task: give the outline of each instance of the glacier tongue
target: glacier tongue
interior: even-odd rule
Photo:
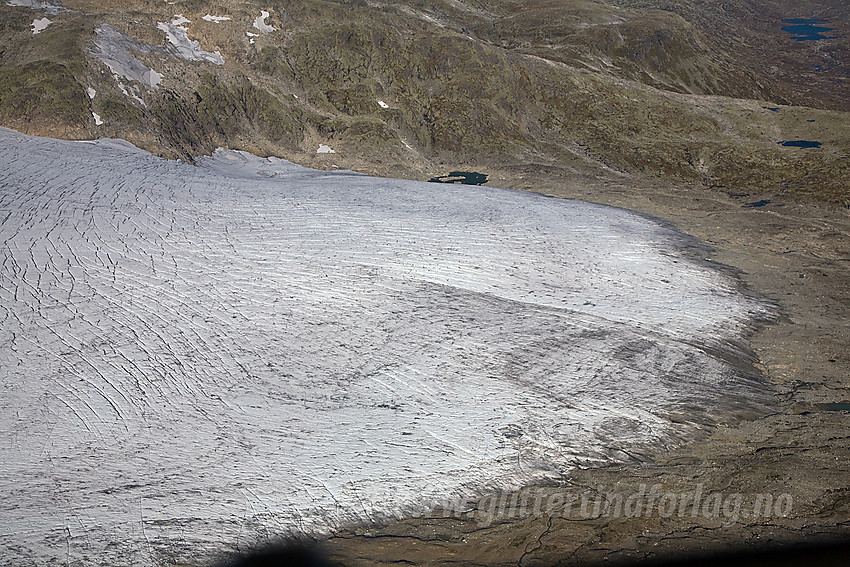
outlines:
[[[312,171],[278,159],[220,150],[195,166],[159,159],[120,141],[70,142],[30,137],[0,129],[0,254],[0,440],[5,454],[0,469],[0,551],[11,560],[43,564],[146,565],[194,560],[280,534],[327,531],[346,524],[421,512],[443,498],[552,477],[576,465],[621,461],[692,438],[719,421],[758,408],[768,395],[758,377],[726,360],[745,354],[743,337],[753,320],[770,314],[764,303],[740,293],[731,277],[692,257],[693,240],[652,219],[625,210],[499,189],[378,179],[352,173]]]

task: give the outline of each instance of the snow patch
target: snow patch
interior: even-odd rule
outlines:
[[[138,102],[141,106],[146,108],[146,104],[142,98],[141,99],[141,94],[137,86],[133,85],[124,85],[116,76],[117,85],[122,93],[126,96]],[[155,73],[151,70],[149,71]]]
[[[101,125],[104,123],[103,122],[100,116],[96,113],[92,111],[91,113],[95,121],[95,124],[97,125]]]
[[[96,36],[91,55],[105,64],[112,72],[114,76],[139,82],[153,88],[157,88],[163,76],[154,71],[131,54],[131,50],[140,53],[147,54],[163,51],[124,34],[107,24],[102,24],[96,31]],[[130,96],[124,87],[119,82],[120,89]]]
[[[157,24],[157,28],[164,32],[170,45],[166,46],[171,55],[190,61],[203,61],[213,63],[217,65],[224,65],[224,59],[221,54],[217,51],[213,53],[205,51],[200,45],[199,41],[189,39],[187,33],[189,29],[185,26],[191,22],[180,14],[173,17],[170,23],[160,22]]]
[[[181,27],[186,30],[185,25],[192,22],[181,14],[177,14],[172,17],[171,24],[177,27]]]
[[[426,13],[415,10],[407,6],[402,5],[397,7],[400,11],[410,16],[422,19],[423,20],[438,27],[442,28],[447,27],[443,23],[433,16]]]
[[[150,69],[144,77],[146,82],[156,89],[162,81],[163,75],[159,73],[152,69]]]
[[[260,16],[255,19],[252,26],[259,30],[261,33],[266,34],[275,31],[275,28],[267,24],[265,21],[270,15],[269,11],[262,10]]]
[[[51,15],[56,15],[61,11],[66,9],[61,6],[61,3],[54,1],[26,0],[7,0],[6,4],[9,6],[18,7],[28,7],[34,10],[42,10]]]
[[[94,99],[94,98],[96,95],[96,91],[94,88],[90,87],[89,86],[86,90],[87,93],[90,99]]]
[[[321,143],[316,151],[317,154],[333,154],[337,152],[334,150],[329,146]]]
[[[33,35],[39,34],[42,31],[47,28],[47,26],[52,22],[48,18],[44,18],[38,19],[33,20],[32,25],[31,23],[32,31]]]
[[[390,108],[389,107],[389,105],[384,102],[385,101],[379,100],[377,102],[380,107],[384,109]]]
[[[142,54],[161,54],[178,57],[191,61],[205,61],[220,65],[225,62],[219,52],[209,53],[201,48],[199,42],[189,39],[186,34],[187,30],[184,26],[190,21],[181,15],[176,15],[170,23],[159,23],[158,28],[165,32],[169,43],[163,46],[154,46],[130,37],[107,24],[102,24],[96,31],[96,36],[91,55],[105,64],[116,77],[139,82],[156,89],[162,81],[163,75],[149,67],[132,54],[134,52]],[[141,101],[141,97],[135,96],[137,100]],[[122,90],[127,90],[122,86]]]
[[[202,17],[203,20],[211,22],[218,23],[231,20],[231,18],[226,16],[216,16],[208,14]]]

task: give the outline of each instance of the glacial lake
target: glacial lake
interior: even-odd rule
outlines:
[[[796,41],[813,41],[825,39],[831,39],[834,37],[826,35],[827,32],[835,31],[834,29],[817,24],[826,24],[829,20],[812,18],[792,18],[782,20],[783,23],[790,24],[780,28],[784,31],[792,35]]]
[[[817,141],[803,140],[791,140],[779,142],[781,143],[779,144],[785,147],[810,148],[821,148],[822,143]]]

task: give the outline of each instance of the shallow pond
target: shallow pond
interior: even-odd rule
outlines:
[[[429,180],[430,182],[443,183],[457,183],[469,185],[481,185],[487,182],[488,175],[478,172],[456,171],[452,171],[448,175],[433,177]]]
[[[780,145],[787,147],[810,148],[821,148],[822,143],[817,141],[801,140],[780,141]]]
[[[833,39],[833,37],[825,35],[828,32],[834,31],[834,29],[816,24],[824,24],[829,22],[823,19],[807,18],[782,19],[783,23],[790,24],[780,28],[784,31],[792,35],[798,41],[812,41],[824,39]]]

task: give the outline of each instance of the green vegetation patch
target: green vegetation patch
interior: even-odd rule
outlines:
[[[227,139],[231,138],[238,133],[246,133],[250,130],[255,130],[269,140],[289,148],[294,148],[303,140],[302,117],[301,112],[294,106],[283,102],[268,91],[255,85],[246,78],[242,78],[231,84],[219,80],[211,74],[205,74],[196,92],[198,121],[203,129],[220,135]]]
[[[140,108],[128,102],[125,97],[121,99],[108,95],[101,95],[96,99],[97,112],[106,122],[112,125],[138,129],[144,124],[144,113]]]
[[[204,74],[195,90],[184,96],[175,92],[163,89],[157,92],[149,110],[164,141],[186,158],[202,153],[207,153],[219,146],[229,147],[240,144],[240,140],[249,139],[260,142],[264,140],[286,149],[296,149],[303,139],[303,114],[296,106],[284,102],[267,90],[254,84],[245,77],[229,82],[210,74]]]
[[[84,127],[90,119],[89,108],[89,100],[84,90],[64,64],[43,60],[16,66],[11,66],[0,69],[0,116],[8,123],[37,121]]]

